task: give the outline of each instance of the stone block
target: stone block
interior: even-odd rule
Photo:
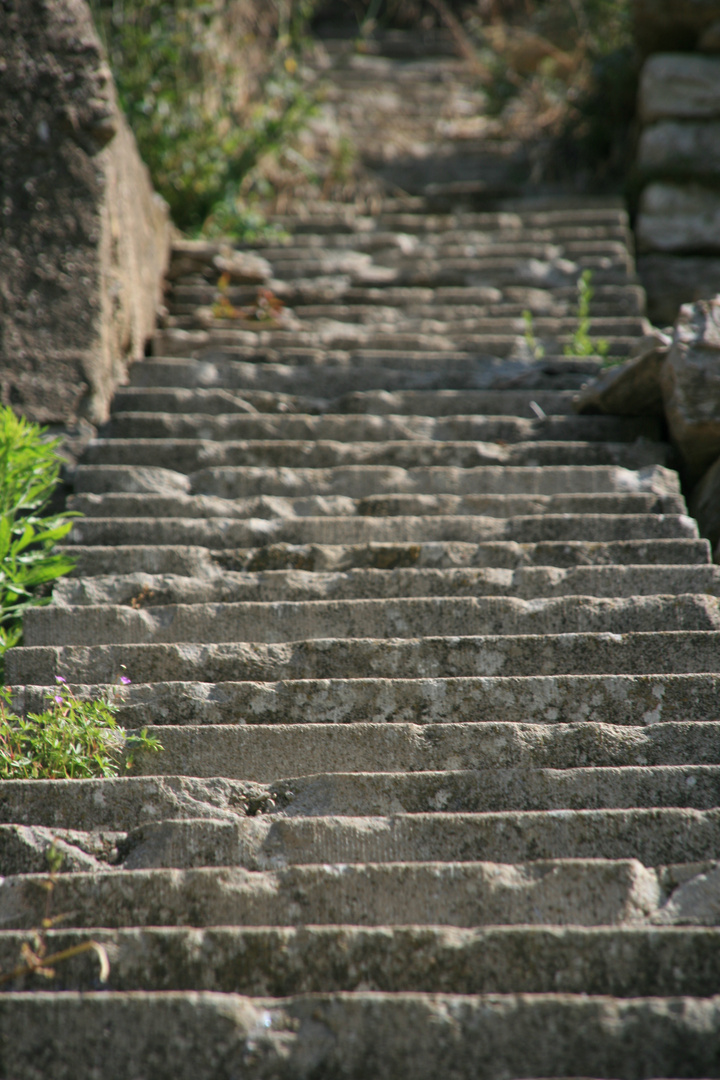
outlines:
[[[649,124],[661,119],[676,118],[696,120],[720,117],[720,57],[674,52],[657,54],[646,61],[641,74],[638,103],[638,112],[642,124]]]
[[[675,328],[673,343],[661,371],[661,382],[669,431],[684,461],[688,481],[696,481],[720,454],[720,297],[682,306]]]
[[[638,274],[646,293],[648,315],[653,324],[665,327],[674,323],[681,305],[708,298],[720,293],[720,257],[697,255],[681,255],[654,253],[640,256],[638,260]]]
[[[691,121],[663,120],[645,127],[640,138],[637,157],[637,166],[643,178],[661,178],[717,184],[720,180],[720,120]]]
[[[646,187],[641,196],[636,228],[637,248],[642,252],[653,251],[699,253],[711,253],[720,252],[720,192],[697,184],[682,185],[662,182],[654,182]]]
[[[633,0],[634,38],[644,54],[673,49],[692,49],[696,47],[701,36],[720,16],[720,0]]]
[[[658,329],[642,339],[628,360],[607,370],[580,392],[575,401],[576,411],[584,414],[603,413],[618,415],[639,415],[664,416],[664,409],[660,384],[660,369],[670,345],[670,339]]]
[[[703,475],[693,491],[690,502],[690,511],[697,520],[701,535],[709,539],[714,549],[720,540],[720,458],[718,458]]]
[[[169,246],[170,228],[166,204],[155,194],[128,127],[117,105],[112,79],[85,0],[7,0],[0,25],[0,53],[3,57],[3,78],[0,93],[0,153],[3,163],[0,196],[2,207],[4,240],[0,253],[0,376],[4,400],[33,418],[45,422],[69,423],[78,410],[94,423],[105,420],[112,391],[124,378],[128,365],[143,355],[145,343],[152,333]]]

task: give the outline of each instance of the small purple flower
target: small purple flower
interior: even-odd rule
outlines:
[[[56,682],[62,684],[66,684],[66,680],[64,677],[55,675],[55,678]]]
[[[63,704],[64,702],[64,698],[60,695],[55,695],[54,697],[54,701],[59,704]]]
[[[124,685],[130,685],[132,680],[128,677],[124,675],[120,677],[120,682]]]

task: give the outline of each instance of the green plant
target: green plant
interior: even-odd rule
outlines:
[[[53,841],[46,852],[50,874],[41,881],[40,885],[45,894],[44,912],[37,925],[33,930],[32,944],[24,941],[21,947],[19,964],[9,972],[0,974],[0,986],[27,975],[39,975],[47,979],[55,978],[55,965],[87,952],[94,952],[98,958],[100,967],[98,978],[101,983],[107,983],[110,971],[109,959],[105,947],[95,940],[88,940],[55,953],[49,953],[49,946],[47,936],[48,931],[69,916],[65,915],[52,915],[52,904],[57,877],[63,861],[63,857]]]
[[[489,0],[483,11],[468,9],[462,26],[475,45],[480,83],[487,95],[487,114],[497,118],[496,130],[522,138],[530,147],[534,181],[566,181],[572,177],[575,189],[620,191],[628,181],[628,164],[633,158],[633,122],[640,64],[633,40],[632,0]]]
[[[534,325],[532,312],[527,308],[522,315],[525,327],[524,334],[524,339],[529,351],[535,360],[541,360],[545,355],[545,348],[537,339],[534,333]]]
[[[188,0],[91,0],[95,22],[106,46],[122,105],[156,187],[169,203],[176,225],[190,233],[226,234],[246,243],[271,239],[265,219],[254,205],[254,185],[263,189],[262,162],[292,149],[293,138],[305,125],[314,108],[314,94],[308,93],[296,58],[305,44],[308,21],[315,4],[307,0],[282,0],[259,15],[258,26],[243,5]]]
[[[23,717],[11,711],[11,695],[8,689],[0,688],[0,779],[80,779],[116,776],[122,768],[129,769],[133,766],[133,753],[137,750],[156,752],[162,749],[160,742],[145,729],[129,736],[116,722],[117,705],[109,699],[86,700],[77,698],[71,691],[62,677],[57,677],[57,689],[48,693],[48,708],[39,713],[29,713]],[[128,684],[130,680],[123,676],[120,683]]]
[[[50,598],[42,593],[49,583],[74,569],[74,562],[65,555],[52,551],[56,544],[67,535],[72,525],[67,515],[48,512],[49,504],[56,489],[62,460],[57,451],[59,440],[48,439],[40,427],[15,414],[8,406],[0,409],[0,662],[7,648],[19,644],[22,636],[21,622],[23,614],[30,606],[47,603]]]
[[[578,294],[577,325],[568,344],[564,347],[564,354],[568,356],[584,356],[597,355],[604,357],[608,354],[609,344],[605,339],[593,340],[589,333],[591,324],[590,315],[590,307],[594,292],[592,285],[592,271],[584,270],[577,283]]]

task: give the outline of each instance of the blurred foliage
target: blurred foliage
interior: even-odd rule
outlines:
[[[306,90],[299,62],[315,0],[281,0],[265,5],[215,0],[90,0],[96,24],[106,47],[121,101],[156,188],[169,203],[175,223],[186,232],[219,231],[250,243],[265,236],[264,218],[254,203],[263,190],[259,166],[266,157],[279,154],[305,124],[313,109],[313,95]]]
[[[533,147],[535,182],[570,182],[581,189],[617,189],[625,182],[632,153],[633,121],[637,91],[638,61],[632,39],[632,0],[338,0],[328,0],[318,8],[320,19],[339,19],[344,12],[349,23],[381,27],[447,28],[462,55],[473,57],[487,100],[487,115],[495,121],[487,136],[521,138]]]
[[[579,187],[601,189],[621,186],[626,179],[632,151],[633,129],[639,65],[633,42],[631,0],[483,0],[467,10],[463,25],[477,45],[478,55],[489,73],[485,82],[489,113],[503,121],[502,132],[536,141],[536,180],[565,180],[574,175]]]

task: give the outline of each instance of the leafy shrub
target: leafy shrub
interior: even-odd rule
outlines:
[[[146,729],[128,736],[115,719],[117,706],[111,699],[81,700],[74,696],[62,678],[58,677],[56,690],[48,694],[48,708],[40,713],[29,713],[24,718],[10,711],[10,691],[0,688],[0,779],[28,779],[114,777],[123,768],[132,768],[134,750],[157,751],[162,749],[158,740],[148,734]]]
[[[72,526],[66,515],[48,512],[50,502],[56,489],[62,460],[57,451],[59,440],[46,439],[43,429],[21,417],[17,417],[8,406],[0,409],[0,661],[7,648],[20,643],[22,634],[21,619],[28,607],[50,601],[44,592],[49,583],[71,571],[75,563],[65,555],[52,552],[55,545],[67,535]]]
[[[122,106],[133,129],[142,156],[150,170],[155,187],[169,203],[175,223],[183,230],[197,233],[207,222],[208,230],[248,242],[266,239],[264,219],[254,204],[253,180],[264,156],[278,154],[306,122],[313,108],[312,96],[306,93],[295,55],[302,47],[306,25],[314,4],[309,0],[291,0],[267,5],[254,20],[251,5],[202,0],[90,0],[96,24],[106,46]]]

